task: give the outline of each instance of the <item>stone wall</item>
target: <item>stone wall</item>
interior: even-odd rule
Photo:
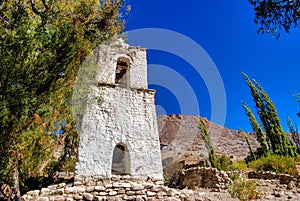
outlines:
[[[182,188],[188,187],[189,188],[206,188],[210,189],[214,191],[222,191],[226,190],[229,185],[233,183],[232,182],[228,175],[225,171],[219,171],[215,168],[205,167],[194,167],[182,171],[179,177],[179,186]]]
[[[97,68],[96,73],[91,76],[94,82],[91,82],[89,87],[88,96],[81,119],[80,126],[80,136],[78,152],[78,160],[75,174],[81,177],[110,177],[115,174],[128,175],[134,178],[138,178],[143,179],[148,177],[163,180],[160,147],[154,100],[155,90],[147,90],[147,71],[146,50],[139,47],[132,47],[126,44],[121,39],[111,45],[100,45],[96,52],[98,56],[95,66]]]
[[[232,183],[230,176],[234,174],[239,175],[240,178],[244,178],[262,180],[276,180],[280,182],[280,184],[284,184],[291,188],[292,187],[300,187],[300,175],[278,174],[274,172],[255,172],[251,170],[227,171],[229,172],[220,171],[215,168],[205,167],[192,167],[194,168],[189,168],[182,171],[179,177],[178,182],[178,186],[182,188],[188,187],[189,188],[195,188],[197,187],[210,189],[214,191],[223,191],[227,189]]]
[[[88,176],[101,177],[110,177],[112,169],[113,150],[117,144],[122,144],[128,149],[129,155],[129,174],[133,177],[150,177],[163,180],[161,157],[159,139],[157,127],[154,100],[154,91],[137,89],[127,89],[111,85],[101,85],[97,87],[92,85],[90,94],[91,98],[83,118],[82,129],[80,136],[80,142],[78,156],[78,161],[76,165],[76,175],[90,177]]]
[[[181,191],[164,186],[162,181],[146,180],[134,179],[128,176],[114,176],[110,178],[104,178],[96,180],[87,180],[89,181],[81,180],[75,180],[75,182],[70,184],[62,183],[48,186],[47,188],[43,188],[39,190],[30,191],[21,197],[21,201],[30,201],[34,200],[39,201],[62,201],[85,200],[91,201],[94,200],[104,201],[107,200],[111,201],[128,200],[138,200],[142,201],[146,200],[151,201],[151,200],[156,201],[154,200],[174,201],[185,200],[188,196]]]
[[[147,66],[146,53],[146,49],[138,47],[133,47],[128,45],[121,41],[116,41],[116,43],[112,45],[100,45],[98,50],[99,56],[97,66],[97,73],[95,77],[95,82],[111,84],[115,84],[115,72],[118,58],[124,58],[128,59],[129,63],[128,77],[129,79],[129,88],[141,88],[146,89],[148,88],[147,79]]]
[[[300,187],[300,176],[297,176],[285,174],[277,174],[273,172],[256,172],[250,171],[252,172],[248,172],[248,178],[252,179],[269,180],[279,180],[281,184],[289,184],[292,182],[295,186]]]

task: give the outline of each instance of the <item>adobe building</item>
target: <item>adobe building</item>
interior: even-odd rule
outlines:
[[[133,47],[126,44],[120,39],[111,45],[101,45],[99,49],[99,54],[96,77],[96,82],[90,86],[89,98],[86,109],[82,118],[82,122],[79,145],[78,156],[75,175],[80,178],[109,178],[115,175],[127,175],[133,178],[139,178],[144,179],[149,177],[156,180],[163,180],[161,155],[154,100],[155,91],[147,89],[147,69],[146,50],[139,47]]]

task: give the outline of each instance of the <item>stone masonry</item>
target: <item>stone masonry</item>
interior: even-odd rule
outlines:
[[[162,167],[159,139],[154,101],[154,95],[155,91],[147,89],[147,73],[146,50],[138,47],[131,47],[119,40],[112,45],[101,45],[99,49],[98,70],[96,77],[96,81],[90,88],[89,94],[90,98],[82,120],[78,156],[78,160],[76,167],[75,177],[82,178],[108,178],[114,175],[128,175],[133,178],[152,178],[156,180],[163,180]]]
[[[40,190],[36,190],[30,191],[21,197],[21,201],[73,201],[77,200],[98,201],[115,201],[128,200],[132,201],[136,200],[145,201],[154,201],[158,200],[163,201],[177,201],[184,200],[189,196],[181,191],[164,186],[162,181],[143,180],[139,179],[136,180],[127,175],[123,176],[117,175],[110,178],[103,178],[99,180],[94,182],[90,181],[85,182],[83,181],[71,183],[64,183],[54,184]]]

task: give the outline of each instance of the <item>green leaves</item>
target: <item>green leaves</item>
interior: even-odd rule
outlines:
[[[292,27],[296,27],[300,18],[300,2],[298,1],[285,0],[277,1],[253,0],[248,0],[250,4],[254,6],[255,17],[254,20],[255,24],[259,25],[258,33],[266,34],[270,33],[278,39],[282,30],[288,33]]]
[[[52,159],[52,149],[59,143],[54,136],[48,133],[53,126],[53,122],[62,120],[66,121],[65,132],[60,138],[61,143],[65,141],[64,151],[60,160],[64,160],[68,157],[74,157],[77,140],[77,133],[74,127],[70,99],[78,68],[85,58],[98,44],[122,31],[122,26],[119,16],[120,8],[124,5],[122,0],[106,1],[100,6],[98,0],[80,0],[68,1],[62,0],[54,1],[50,0],[42,1],[38,0],[32,1],[8,0],[0,3],[0,98],[0,153],[1,157],[0,168],[0,181],[11,182],[10,176],[16,167],[20,172],[21,181],[31,176],[46,174],[42,170]]]
[[[278,154],[284,156],[290,156],[292,157],[296,156],[295,148],[284,132],[280,123],[280,120],[277,113],[276,109],[273,103],[270,99],[267,94],[263,89],[261,85],[257,82],[255,80],[252,82],[245,73],[242,73],[249,88],[255,104],[257,113],[261,121],[262,129],[256,120],[254,115],[251,110],[245,102],[243,105],[244,109],[253,129],[257,136],[257,140],[260,142],[261,148],[260,152],[261,152],[258,156],[266,155],[268,153],[267,148],[269,147],[271,153]],[[269,146],[267,143],[266,138],[268,138],[270,142]],[[261,132],[264,131],[265,133]]]

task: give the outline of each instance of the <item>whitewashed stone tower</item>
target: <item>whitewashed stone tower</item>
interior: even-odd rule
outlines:
[[[76,176],[82,178],[108,178],[114,175],[128,175],[134,178],[145,178],[149,177],[158,180],[162,180],[162,165],[157,123],[154,100],[154,95],[155,91],[147,89],[147,71],[146,50],[139,47],[132,47],[126,44],[120,39],[112,45],[101,45],[99,49],[98,71],[96,77],[97,83],[92,85],[90,88],[89,96],[94,97],[87,105],[84,115],[83,114],[78,154],[78,161],[76,164]]]

